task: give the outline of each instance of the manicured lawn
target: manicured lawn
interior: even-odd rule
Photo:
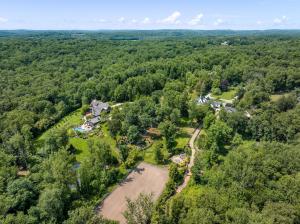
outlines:
[[[188,144],[189,138],[185,137],[179,137],[175,139],[177,140],[176,141],[177,143],[176,148],[178,148],[182,149]]]
[[[38,141],[44,140],[46,136],[50,134],[53,131],[63,128],[69,128],[73,126],[81,125],[83,123],[80,108],[66,116],[62,119],[56,124],[54,125],[49,129],[42,134],[37,140]]]
[[[88,148],[88,143],[87,139],[77,138],[70,138],[70,142],[76,149],[76,159],[78,162],[82,162],[84,159],[90,155],[89,146]]]
[[[157,165],[156,161],[154,159],[154,150],[157,145],[161,143],[162,145],[163,143],[162,153],[164,154],[165,158],[167,158],[169,153],[168,153],[167,149],[165,145],[165,141],[162,139],[158,139],[160,140],[155,140],[151,146],[147,149],[144,151],[143,155],[144,161],[149,163],[152,164]]]
[[[98,135],[96,130],[94,131],[84,139],[79,137],[70,137],[69,141],[74,147],[77,150],[76,155],[76,160],[81,163],[85,158],[89,156],[90,153],[88,143],[90,139],[96,143],[99,142],[104,142],[110,145],[112,149],[113,154],[119,159],[119,153],[116,147],[116,140],[113,138],[111,136],[108,129],[107,123],[104,123],[99,125],[102,127],[100,132],[103,134]],[[36,143],[42,145],[44,140],[51,132],[56,130],[62,128],[70,129],[83,123],[82,117],[80,109],[79,109],[68,115],[61,120],[55,125],[45,132],[37,139]],[[168,158],[168,152],[165,145],[165,141],[162,139],[157,139],[148,149],[143,152],[143,156],[145,161],[152,164],[157,164],[154,160],[153,151],[156,145],[163,142],[163,152],[166,158]],[[176,138],[177,143],[176,148],[182,149],[187,145],[191,135],[193,129],[186,127],[180,127],[180,134]],[[185,124],[184,122],[181,123]]]
[[[118,151],[116,149],[116,141],[110,136],[108,128],[106,123],[102,124],[101,125],[101,129],[102,135],[98,136],[96,134],[94,135],[89,136],[85,139],[77,137],[70,137],[69,141],[76,149],[77,150],[76,155],[76,159],[78,162],[82,162],[89,154],[90,152],[88,146],[88,141],[92,139],[95,143],[98,142],[104,142],[110,145],[113,150],[113,154],[118,157],[119,155]],[[36,145],[42,145],[45,138],[52,132],[63,128],[71,130],[71,128],[81,125],[83,122],[80,108],[78,109],[72,113],[66,116],[62,119],[56,124],[42,134],[36,141]]]
[[[95,135],[87,137],[86,139],[75,137],[70,138],[70,142],[76,149],[77,150],[76,155],[76,159],[78,162],[82,162],[88,155],[89,157],[90,152],[88,144],[89,140],[94,141],[94,143],[106,143],[111,146],[112,151],[113,155],[119,158],[119,154],[117,149],[116,148],[116,140],[111,137],[108,130],[106,123],[102,124],[101,125],[101,129],[102,135],[100,136]]]
[[[212,94],[212,97],[216,97],[214,98],[219,99],[232,100],[234,98],[237,93],[237,88],[230,88],[230,90],[226,92],[224,92],[220,95],[216,95]]]
[[[190,139],[193,132],[193,129],[192,129],[188,127],[183,127],[181,128],[180,129],[180,133],[177,137],[176,140],[177,144],[176,148],[178,148],[183,149],[187,144],[188,146],[189,139]]]
[[[105,124],[101,124],[101,128],[103,135],[101,138],[102,140],[108,144],[113,148],[116,148],[116,140],[112,138],[109,132],[108,127],[106,122]]]

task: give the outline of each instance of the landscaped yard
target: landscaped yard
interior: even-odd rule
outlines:
[[[144,161],[153,164],[157,164],[154,159],[154,150],[157,145],[161,143],[163,146],[162,151],[165,157],[166,158],[167,158],[169,154],[165,144],[165,142],[163,138],[159,138],[161,139],[154,140],[153,144],[147,149],[145,151],[143,154]],[[181,133],[176,137],[176,141],[177,143],[176,148],[181,149],[182,149],[187,145],[188,145],[189,140],[194,129],[187,127],[183,127],[179,129]]]
[[[168,153],[169,154],[165,145],[165,141],[162,139],[158,139],[160,140],[155,140],[151,146],[143,152],[143,158],[145,162],[149,162],[148,163],[157,165],[156,161],[154,159],[154,151],[155,147],[159,144],[163,144],[162,153],[164,154],[165,158],[168,157]]]
[[[110,136],[107,125],[108,124],[104,123],[99,125],[101,126],[100,130],[95,129],[90,133],[87,134],[87,138],[75,137],[70,137],[69,140],[70,144],[72,144],[77,151],[75,155],[78,162],[82,162],[82,160],[88,156],[90,152],[89,153],[88,141],[92,139],[95,143],[98,142],[105,142],[111,146],[113,150],[113,154],[118,157],[119,155],[116,149],[116,141]],[[46,137],[53,132],[63,128],[68,129],[69,133],[73,131],[72,128],[81,125],[83,122],[81,111],[81,107],[79,109],[61,119],[59,122],[43,133],[36,141],[36,145],[42,145]],[[102,135],[98,135],[99,132]]]
[[[81,125],[83,122],[81,112],[81,108],[80,108],[66,116],[57,123],[50,128],[41,135],[37,140],[37,142],[42,141],[44,140],[47,135],[48,135],[53,131],[57,130],[61,128],[69,128],[73,126]]]
[[[94,141],[94,143],[100,142],[104,142],[111,146],[114,155],[118,157],[117,158],[119,157],[118,151],[116,149],[116,140],[111,137],[109,133],[107,125],[104,123],[105,124],[101,124],[101,134],[100,136],[96,135],[96,134],[85,139],[77,137],[74,137],[70,138],[70,142],[76,149],[76,159],[78,162],[82,162],[89,154],[90,153],[88,143],[89,140]]]
[[[101,128],[96,128],[91,132],[87,134],[85,138],[78,136],[73,136],[69,138],[69,142],[76,150],[75,156],[77,161],[81,162],[90,154],[88,141],[92,140],[95,143],[100,142],[104,142],[110,145],[113,151],[113,154],[119,159],[119,153],[116,147],[116,140],[112,138],[109,132],[108,128],[107,123],[102,123],[104,124],[99,124]],[[36,140],[36,144],[42,145],[44,140],[50,133],[59,129],[66,128],[69,132],[73,132],[72,128],[80,125],[83,123],[81,111],[81,108],[80,108],[65,117],[45,132]],[[142,152],[144,160],[145,161],[152,164],[157,164],[154,160],[154,155],[153,151],[157,144],[162,143],[163,147],[162,151],[166,158],[168,158],[168,152],[165,145],[165,141],[161,138],[159,139],[155,139],[153,143],[149,148]],[[191,135],[194,129],[189,127],[180,127],[180,133],[176,138],[177,143],[176,148],[183,149],[187,145]],[[183,120],[181,121],[185,126],[187,121]]]
[[[235,97],[237,93],[237,88],[235,87],[233,87],[229,89],[229,91],[224,92],[220,95],[216,95],[212,94],[211,96],[217,99],[220,99],[231,100]]]

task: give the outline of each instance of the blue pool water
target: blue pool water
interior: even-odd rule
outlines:
[[[85,130],[80,127],[77,127],[73,129],[76,131],[83,132],[85,132]]]

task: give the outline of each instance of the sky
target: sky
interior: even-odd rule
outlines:
[[[237,30],[270,29],[300,29],[300,0],[188,0],[91,0],[0,0],[0,30],[26,29],[41,30],[91,30],[114,29],[191,29],[206,30],[229,29]]]

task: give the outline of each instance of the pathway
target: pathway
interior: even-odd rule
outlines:
[[[196,129],[195,130],[190,140],[189,141],[189,145],[192,151],[191,158],[190,156],[190,161],[188,165],[188,169],[186,173],[184,178],[184,182],[177,188],[176,192],[179,193],[186,187],[190,179],[192,174],[191,170],[194,164],[195,156],[195,154],[198,149],[196,145],[194,144],[196,139],[197,138],[199,134],[201,129],[200,128],[200,127]]]
[[[117,103],[113,105],[112,104],[111,108],[118,107],[124,104],[125,103]]]

